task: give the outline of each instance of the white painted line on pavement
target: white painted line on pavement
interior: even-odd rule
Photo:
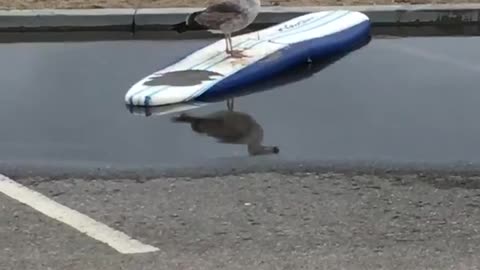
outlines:
[[[158,251],[159,249],[150,245],[146,245],[130,237],[122,232],[113,229],[101,223],[94,220],[87,216],[58,203],[52,200],[38,192],[32,190],[12,180],[5,176],[0,174],[0,191],[6,195],[37,210],[45,215],[62,222],[95,239],[108,245],[119,252],[125,254],[142,253]]]

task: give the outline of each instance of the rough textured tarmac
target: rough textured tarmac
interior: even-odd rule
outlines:
[[[310,173],[285,175],[273,173],[232,176],[193,179],[187,178],[168,178],[139,182],[125,179],[111,180],[93,180],[69,179],[47,182],[42,181],[32,185],[35,189],[66,205],[124,232],[135,238],[160,248],[160,252],[140,255],[119,255],[107,247],[1,196],[1,242],[0,269],[67,269],[71,270],[100,269],[330,269],[477,269],[480,249],[480,206],[479,177],[416,175],[386,175],[380,176],[331,173],[320,174]],[[28,179],[18,179],[22,183],[33,183]]]

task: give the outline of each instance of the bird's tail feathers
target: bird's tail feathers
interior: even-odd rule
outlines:
[[[172,30],[178,32],[178,33],[182,33],[186,31],[188,31],[188,24],[187,26],[186,22],[180,22],[182,23],[178,23],[170,26],[168,30]]]
[[[173,30],[179,32],[177,33],[181,33],[192,30],[206,30],[207,28],[197,22],[195,19],[202,11],[197,11],[188,15],[185,21],[180,23],[174,24],[169,27],[169,30]]]

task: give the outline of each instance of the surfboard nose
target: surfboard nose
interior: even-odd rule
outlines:
[[[126,94],[124,99],[126,104],[136,106],[140,105],[139,104],[139,100],[137,95],[136,97],[134,90],[133,92],[133,87],[129,89],[129,90]]]
[[[132,87],[127,93],[125,96],[125,102],[130,105],[135,106],[142,106],[149,105],[151,98],[143,92],[147,92],[146,89],[138,89],[138,87]]]
[[[130,105],[135,106],[145,106],[166,105],[188,101],[185,94],[180,91],[174,93],[170,91],[162,91],[158,90],[156,91],[152,91],[152,88],[146,88],[142,90],[138,90],[138,88],[132,89],[133,90],[126,93],[125,98],[125,102]]]

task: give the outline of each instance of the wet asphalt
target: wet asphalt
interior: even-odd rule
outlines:
[[[260,124],[264,133],[263,144],[278,146],[280,154],[260,157],[272,163],[304,160],[327,161],[412,163],[451,164],[458,162],[468,164],[480,163],[478,147],[480,140],[478,76],[480,72],[479,37],[413,37],[409,38],[375,38],[363,47],[318,70],[305,68],[293,71],[289,78],[298,80],[288,83],[283,75],[281,80],[270,80],[264,84],[268,89],[235,98],[234,110],[248,114]],[[179,167],[207,163],[249,161],[247,146],[217,143],[212,137],[198,135],[186,124],[174,123],[169,119],[178,113],[146,116],[142,111],[134,113],[125,106],[123,98],[130,86],[143,77],[177,60],[186,54],[211,43],[213,39],[186,39],[182,40],[114,40],[73,42],[6,42],[0,44],[0,79],[2,87],[2,104],[0,108],[0,162],[18,169],[27,164],[34,166],[65,166],[89,168],[110,167]],[[199,115],[226,109],[226,102],[222,100],[188,112]]]

